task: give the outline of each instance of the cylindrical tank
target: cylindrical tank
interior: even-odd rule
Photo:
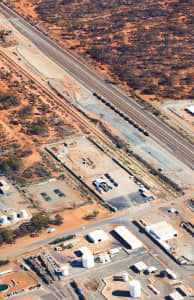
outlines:
[[[0,218],[0,223],[4,225],[4,224],[8,224],[9,222],[9,221],[6,215],[2,215]]]
[[[136,280],[132,280],[131,282],[130,280],[130,296],[133,298],[137,298],[141,297],[141,287],[140,282]]]
[[[123,272],[122,274],[122,278],[124,282],[128,282],[129,276],[127,272]]]
[[[82,266],[85,268],[90,268],[94,267],[94,257],[91,253],[91,255],[87,254],[84,254],[82,257]]]
[[[16,212],[12,212],[12,214],[10,216],[10,220],[13,222],[17,220],[18,218],[17,217],[17,213]]]
[[[26,210],[22,209],[22,211],[21,209],[19,215],[20,217],[21,218],[25,218],[23,219],[28,218],[28,214]]]
[[[68,276],[69,273],[68,266],[62,266],[61,269],[61,275],[64,276]]]

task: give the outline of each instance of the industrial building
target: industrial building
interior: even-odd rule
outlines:
[[[171,225],[164,221],[156,223],[145,227],[145,229],[153,238],[158,240],[160,241],[164,241],[164,242],[169,240],[173,238],[178,236],[178,234],[177,232]]]
[[[94,256],[91,254],[84,254],[82,257],[82,266],[85,268],[91,268],[95,266],[94,260]]]
[[[96,243],[105,241],[109,239],[106,233],[102,230],[96,230],[92,232],[91,231],[88,235],[88,239],[89,238],[91,242]]]
[[[137,272],[141,273],[142,272],[143,272],[148,269],[148,267],[144,262],[140,261],[135,264],[133,266]]]
[[[68,276],[69,274],[69,270],[67,265],[65,265],[61,267],[60,270],[62,276]]]
[[[174,300],[183,300],[184,298],[184,297],[180,295],[176,290],[175,292],[174,292],[170,294],[169,295],[169,299]]]
[[[139,248],[143,246],[141,241],[140,240],[136,238],[136,236],[131,233],[125,226],[119,226],[115,228],[114,231],[119,237],[120,238],[132,249],[135,249]]]
[[[193,116],[194,116],[194,105],[189,105],[188,108],[187,106],[185,110]]]

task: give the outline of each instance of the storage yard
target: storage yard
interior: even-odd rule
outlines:
[[[138,204],[146,202],[146,197],[143,197],[139,191],[141,183],[137,184],[130,176],[130,175],[119,166],[108,156],[104,152],[99,149],[84,136],[79,136],[72,139],[68,139],[61,143],[47,147],[49,152],[51,152],[53,156],[73,172],[92,189],[104,200],[120,209],[132,206]]]
[[[16,187],[11,184],[8,180],[8,179],[3,176],[1,177],[0,178],[0,190],[2,190],[2,192],[0,192],[0,210],[2,214],[9,212],[10,213],[14,211],[19,211],[19,210],[24,208],[24,205],[26,208],[29,204],[28,200],[27,202],[26,200],[16,188]],[[6,190],[5,188],[6,186]]]
[[[26,292],[33,290],[39,290],[41,286],[41,285],[38,280],[33,277],[35,276],[31,276],[30,272],[26,272],[26,271],[21,269],[21,267],[17,264],[11,263],[11,266],[6,268],[4,266],[5,274],[0,273],[0,284],[6,284],[8,285],[8,289],[3,292],[1,292],[0,297],[0,299],[4,299],[1,297],[8,298],[14,296],[26,294]]]
[[[193,264],[194,260],[193,250],[194,248],[194,243],[192,238],[194,235],[194,228],[192,211],[187,207],[187,202],[183,202],[178,205],[170,207],[166,206],[162,208],[158,211],[153,211],[151,214],[147,215],[146,214],[141,216],[138,221],[140,225],[150,236],[152,238],[158,243],[176,259],[178,263],[183,264]]]
[[[60,209],[60,208],[77,206],[82,203],[84,202],[80,200],[80,198],[78,192],[76,194],[75,188],[77,187],[72,187],[62,180],[58,180],[55,178],[52,179],[34,184],[29,185],[27,189],[30,197],[36,202],[37,202],[40,207],[47,209]]]

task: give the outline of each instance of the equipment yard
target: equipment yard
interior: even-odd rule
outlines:
[[[189,203],[184,201],[170,207],[166,205],[158,210],[157,211],[153,210],[149,215],[145,214],[140,216],[139,222],[145,229],[149,227],[158,235],[157,242],[161,242],[163,247],[180,263],[189,265],[194,263],[194,243],[192,238],[194,235],[193,212],[187,206]],[[158,224],[158,229],[156,224],[162,223],[160,227],[164,229],[159,230],[159,226]]]
[[[79,194],[77,191],[77,195],[75,189],[78,189],[74,185],[74,189],[61,179],[52,178],[50,180],[33,184],[28,186],[28,192],[31,198],[38,203],[39,206],[46,209],[60,209],[60,208],[78,206],[84,202],[80,200]]]
[[[119,166],[107,155],[93,144],[84,136],[79,136],[72,139],[67,139],[62,143],[57,144],[47,147],[54,157],[71,170],[83,181],[98,194],[101,198],[119,209],[121,209],[132,206],[135,201],[135,204],[146,202],[146,197],[143,197],[138,191],[140,187],[134,180],[130,179],[130,175]]]

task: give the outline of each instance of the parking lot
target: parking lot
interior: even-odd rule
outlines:
[[[75,193],[64,181],[60,180],[54,178],[50,180],[36,184],[33,184],[28,187],[28,191],[31,197],[38,202],[41,207],[50,208],[71,207],[76,204],[77,205],[78,205],[82,202]]]
[[[62,143],[53,145],[49,147],[49,151],[53,153],[53,155],[78,176],[104,200],[118,209],[118,210],[136,205],[146,202],[146,197],[143,197],[139,191],[141,183],[139,183],[130,177],[130,175],[108,156],[98,148],[85,137],[81,136],[66,140]]]

